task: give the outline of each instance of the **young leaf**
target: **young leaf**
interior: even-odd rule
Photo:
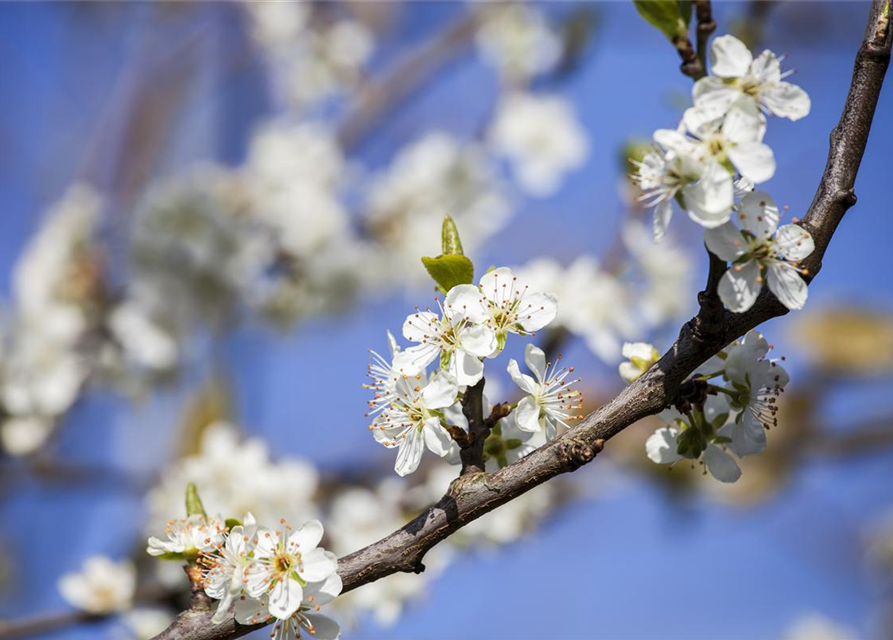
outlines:
[[[442,255],[435,258],[423,257],[422,261],[428,272],[437,284],[442,293],[446,294],[452,287],[461,284],[472,284],[474,276],[474,269],[471,260],[462,255]]]
[[[672,42],[681,37],[686,37],[691,16],[691,3],[686,0],[633,0],[638,11],[645,20],[658,29]]]
[[[200,515],[206,517],[206,513],[196,487],[194,483],[190,482],[187,486],[186,493],[186,506],[187,516]]]
[[[442,255],[464,255],[462,245],[456,224],[449,215],[445,215],[442,227]]]

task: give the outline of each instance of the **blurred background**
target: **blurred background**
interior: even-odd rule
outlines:
[[[365,375],[370,349],[387,354],[386,330],[398,335],[406,314],[435,296],[419,257],[439,254],[441,216],[452,214],[477,268],[505,264],[562,299],[558,325],[536,339],[578,369],[589,411],[619,391],[620,347],[625,340],[650,340],[663,351],[692,313],[707,270],[700,229],[677,214],[663,243],[651,244],[650,213],[638,208],[627,162],[658,127],[673,127],[691,100],[674,48],[627,3],[306,2],[302,3],[25,3],[0,5],[0,258],[3,336],[0,369],[0,638],[13,637],[8,621],[24,621],[28,637],[128,639],[154,636],[184,605],[186,582],[180,567],[147,557],[145,539],[182,514],[185,483],[196,482],[209,512],[235,517],[250,509],[261,521],[323,519],[328,547],[343,556],[391,532],[443,493],[457,469],[434,459],[405,480],[393,474],[393,456],[367,433]],[[766,454],[744,459],[742,480],[728,487],[685,467],[656,467],[644,455],[652,420],[628,429],[590,466],[533,491],[461,531],[428,555],[425,574],[393,576],[341,597],[332,610],[348,638],[887,638],[893,636],[893,285],[889,273],[890,88],[884,90],[856,187],[859,199],[834,238],[806,308],[761,327],[792,374]],[[783,55],[812,100],[812,113],[800,123],[774,119],[767,137],[779,163],[775,178],[764,186],[793,218],[805,213],[826,160],[828,134],[839,117],[868,10],[863,2],[715,2],[718,30]],[[108,557],[118,584],[112,614],[92,615],[70,576],[94,556]],[[516,400],[502,359],[486,375],[490,401]]]

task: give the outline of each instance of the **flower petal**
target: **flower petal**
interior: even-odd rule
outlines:
[[[408,340],[419,343],[430,341],[431,337],[440,332],[440,319],[435,313],[428,311],[418,311],[418,312],[408,315],[403,326],[403,336]]]
[[[476,384],[483,377],[484,366],[483,362],[476,356],[470,354],[465,351],[460,349],[453,353],[448,371],[456,380],[458,386],[467,386]]]
[[[711,474],[718,480],[725,483],[732,483],[737,481],[741,475],[741,470],[733,458],[719,447],[709,443],[703,456],[704,462]]]
[[[305,553],[317,547],[323,536],[324,531],[323,526],[318,520],[312,520],[307,522],[289,536],[288,543],[289,550]]]
[[[401,351],[394,356],[393,365],[394,370],[405,375],[414,375],[423,371],[439,356],[441,350],[439,346],[435,344],[420,344]]]
[[[734,261],[745,253],[747,246],[740,232],[733,223],[727,222],[721,226],[711,229],[705,229],[704,234],[705,243],[710,252],[722,260],[727,261]]]
[[[719,163],[711,162],[705,169],[700,180],[684,189],[684,201],[690,217],[696,222],[708,228],[713,228],[724,223],[729,219],[734,201],[734,191],[732,175]]]
[[[298,572],[302,579],[308,582],[317,582],[325,580],[337,570],[337,560],[335,554],[318,547],[302,554],[302,564],[299,568]]]
[[[454,286],[448,293],[445,300],[445,312],[452,318],[464,318],[473,323],[480,323],[485,321],[488,316],[483,297],[479,288],[470,284]]]
[[[321,582],[309,583],[304,589],[305,599],[313,598],[311,604],[315,606],[323,606],[334,600],[341,592],[343,588],[342,578],[336,573],[332,573],[326,580]]]
[[[742,95],[738,88],[724,83],[721,77],[708,76],[699,80],[695,83],[692,92],[693,104],[709,118],[718,118],[723,116],[728,110]]]
[[[518,322],[525,332],[534,332],[539,330],[551,323],[557,315],[558,309],[558,302],[557,297],[549,293],[534,293],[523,296],[518,309]]]
[[[809,114],[811,107],[811,102],[807,93],[801,87],[785,82],[779,82],[775,84],[765,86],[760,92],[760,101],[767,111],[773,115],[786,118],[795,121],[800,119]]]
[[[789,309],[794,310],[802,309],[808,297],[808,286],[801,276],[797,268],[788,263],[780,262],[774,262],[769,265],[767,277],[769,288],[779,301]]]
[[[541,385],[545,379],[547,363],[543,350],[531,343],[528,343],[525,348],[525,362],[534,375],[537,380]]]
[[[498,304],[504,301],[511,292],[510,287],[514,287],[515,277],[511,269],[504,267],[499,267],[490,271],[480,278],[480,290],[487,299]]]
[[[532,394],[537,393],[539,387],[533,379],[529,376],[520,372],[518,362],[511,358],[506,369],[517,386],[521,388],[525,393]]]
[[[418,468],[422,455],[425,444],[423,436],[419,433],[417,429],[413,428],[406,434],[406,438],[402,440],[399,450],[395,465],[395,470],[398,475],[405,476],[413,472]]]
[[[277,581],[269,593],[268,607],[271,615],[281,620],[289,618],[294,612],[298,610],[303,599],[303,590],[302,586],[298,581],[291,578],[284,578]]]
[[[482,358],[491,356],[497,350],[497,341],[495,332],[489,327],[485,325],[472,325],[464,327],[460,332],[458,336],[460,345],[463,350],[472,355]]]
[[[647,457],[657,464],[670,464],[678,461],[682,458],[677,452],[677,439],[680,433],[678,429],[671,427],[667,427],[656,430],[646,441],[646,451]]]
[[[657,242],[663,239],[672,216],[672,203],[669,199],[659,203],[654,210],[653,229],[654,237],[654,241]]]
[[[340,626],[336,621],[324,615],[311,613],[303,614],[313,628],[312,638],[315,640],[337,640],[340,636]]]
[[[776,163],[772,149],[766,144],[759,142],[744,142],[731,146],[727,151],[727,155],[740,174],[758,184],[773,178],[776,168]]]
[[[810,255],[814,250],[815,246],[812,236],[801,226],[794,224],[789,224],[779,227],[775,239],[775,248],[778,255],[786,260],[796,262],[804,259]]]
[[[534,398],[530,396],[527,396],[519,402],[517,407],[514,412],[516,426],[520,429],[527,432],[536,432],[542,430],[539,422],[540,410]]]
[[[741,226],[745,230],[764,240],[769,238],[774,234],[780,217],[778,209],[772,196],[763,191],[754,191],[744,196],[738,206],[736,215]]]
[[[440,423],[440,418],[433,417],[426,420],[423,429],[424,438],[428,449],[437,455],[443,457],[449,453],[453,441],[449,433]]]
[[[734,313],[740,313],[749,309],[754,303],[762,288],[760,277],[761,269],[755,261],[750,261],[743,264],[731,266],[725,273],[719,283],[718,292],[725,307]]]
[[[439,371],[433,375],[430,381],[424,388],[421,393],[425,406],[429,409],[438,409],[450,406],[455,402],[458,391],[458,384],[455,378],[447,372]]]
[[[236,600],[235,613],[235,618],[238,623],[244,625],[252,625],[269,621],[272,617],[266,605],[260,600],[253,598],[245,598]]]
[[[753,57],[747,46],[739,39],[731,35],[725,35],[714,38],[710,46],[711,75],[727,78],[741,77],[747,74],[753,61]]]

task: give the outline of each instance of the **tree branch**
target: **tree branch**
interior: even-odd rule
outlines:
[[[462,400],[463,413],[468,421],[468,434],[469,446],[462,449],[460,454],[462,463],[461,475],[484,472],[485,468],[484,453],[484,444],[490,432],[491,426],[483,415],[483,389],[486,381],[482,378],[478,383],[468,388]]]
[[[787,313],[787,309],[766,290],[746,313],[734,314],[724,310],[718,332],[695,337],[696,319],[684,325],[676,342],[649,371],[623,390],[617,397],[585,418],[580,424],[518,461],[492,474],[469,473],[453,481],[445,497],[406,525],[385,538],[339,560],[338,567],[346,592],[398,572],[422,572],[425,552],[463,526],[554,477],[576,469],[592,460],[607,440],[641,418],[658,412],[673,402],[680,384],[703,362],[738,337],[767,320]],[[841,119],[831,134],[829,158],[813,202],[800,224],[810,231],[815,241],[815,251],[804,263],[812,278],[818,273],[825,250],[846,211],[857,201],[852,188],[865,148],[878,97],[890,57],[890,24],[881,25],[884,0],[873,0],[863,44],[856,57],[853,76]],[[210,625],[211,614],[187,611],[154,640],[226,640],[239,637],[257,628],[238,625],[231,618],[218,625]]]
[[[712,16],[712,11],[711,0],[693,0],[693,4],[695,8],[696,12],[697,25],[696,29],[697,39],[697,55],[701,66],[701,70],[705,75],[706,69],[707,45],[710,37],[716,28],[716,24]]]

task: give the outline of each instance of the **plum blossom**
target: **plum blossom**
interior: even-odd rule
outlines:
[[[796,120],[808,115],[811,106],[809,97],[803,89],[784,80],[791,72],[782,73],[780,66],[781,59],[769,50],[765,50],[755,59],[744,43],[729,34],[714,39],[710,47],[711,75],[697,81],[693,88],[693,101],[695,106],[711,118],[721,117],[734,104],[740,101],[752,104],[768,114]]]
[[[729,222],[715,229],[706,229],[704,236],[708,249],[720,259],[733,262],[722,278],[717,292],[728,310],[739,313],[747,310],[753,305],[765,281],[776,298],[789,309],[801,309],[806,302],[808,291],[799,263],[813,252],[815,245],[810,233],[799,225],[791,224],[778,227],[779,213],[772,196],[760,191],[754,191],[745,196],[737,207],[736,214],[742,229]]]
[[[342,581],[338,573],[331,573],[327,578],[306,585],[302,591],[302,599],[296,609],[290,615],[283,617],[276,615],[270,596],[264,596],[259,599],[247,598],[237,601],[235,609],[235,618],[238,623],[246,625],[264,624],[277,617],[270,636],[274,640],[297,640],[304,637],[312,637],[316,640],[337,640],[340,636],[340,626],[336,621],[319,613],[321,607],[333,601],[342,591]],[[306,631],[307,636],[301,634]]]
[[[305,598],[312,597],[311,593],[305,594],[304,589],[310,583],[317,583],[325,581],[336,572],[337,560],[334,554],[317,546],[323,537],[323,526],[317,519],[306,523],[295,531],[282,520],[285,529],[275,531],[261,527],[255,533],[254,554],[244,571],[246,593],[253,598],[265,598],[269,614],[281,620],[286,620],[301,608]]]
[[[454,404],[458,393],[458,384],[453,376],[443,371],[437,371],[428,380],[423,373],[401,377],[397,382],[395,390],[396,396],[390,406],[380,413],[369,427],[378,442],[389,448],[399,448],[394,470],[401,476],[414,472],[418,467],[425,447],[441,457],[446,456],[452,448],[453,440],[442,424],[442,410]]]
[[[498,106],[493,125],[489,133],[489,141],[495,152],[507,158],[511,163],[514,175],[521,188],[531,196],[541,197],[550,196],[558,190],[567,173],[582,166],[589,152],[589,142],[585,131],[577,119],[572,106],[566,99],[556,95],[540,96],[524,93],[515,93],[505,97]]]
[[[147,551],[150,556],[162,556],[168,554],[198,553],[208,551],[215,548],[222,542],[225,531],[225,525],[217,519],[199,515],[193,515],[186,518],[173,520],[168,523],[165,529],[167,541],[154,537],[149,538]]]
[[[539,10],[525,4],[510,4],[506,5],[496,5],[486,13],[486,18],[478,31],[476,38],[483,59],[495,67],[506,80],[515,83],[525,81],[534,76],[550,70],[559,59],[561,51],[561,41]]]
[[[396,397],[396,385],[402,374],[394,365],[393,360],[402,350],[389,330],[387,334],[390,356],[389,360],[374,351],[370,350],[370,360],[366,376],[372,380],[372,384],[364,384],[363,387],[374,392],[373,399],[368,401],[369,411],[366,415],[371,415],[379,412],[388,406]]]
[[[457,285],[449,291],[443,304],[440,317],[431,311],[418,311],[408,316],[403,327],[403,334],[406,339],[420,344],[410,347],[394,356],[394,368],[408,375],[413,375],[422,371],[439,356],[441,367],[450,372],[460,386],[472,385],[478,382],[484,373],[481,359],[492,355],[497,348],[496,331],[486,323],[489,317],[480,291],[474,285]]]
[[[489,316],[487,322],[496,333],[499,348],[491,355],[497,355],[504,346],[507,333],[515,333],[521,335],[528,335],[543,328],[554,320],[558,312],[558,300],[554,294],[529,291],[529,287],[521,283],[510,268],[501,267],[488,272],[481,278],[479,287],[485,298],[485,308]]]
[[[66,601],[75,607],[90,614],[99,615],[125,610],[131,607],[136,587],[136,571],[132,563],[128,560],[116,562],[105,556],[93,556],[84,561],[82,572],[63,575],[59,580],[58,587],[61,594]]]
[[[582,393],[570,387],[580,379],[566,380],[567,376],[574,371],[573,367],[557,369],[557,365],[547,362],[543,351],[529,342],[525,350],[525,362],[534,377],[521,373],[517,361],[513,359],[509,361],[507,369],[513,381],[528,395],[520,401],[514,412],[516,425],[520,430],[530,432],[543,431],[548,441],[556,437],[558,425],[568,428],[568,422],[582,417],[572,412],[582,407]]]
[[[234,526],[227,534],[224,542],[214,549],[201,555],[200,561],[203,571],[204,590],[208,596],[220,602],[212,620],[214,624],[221,622],[225,617],[234,600],[240,596],[246,585],[246,570],[250,562],[250,556],[254,551],[254,540],[257,528],[253,514],[248,513],[242,520],[242,524]]]

